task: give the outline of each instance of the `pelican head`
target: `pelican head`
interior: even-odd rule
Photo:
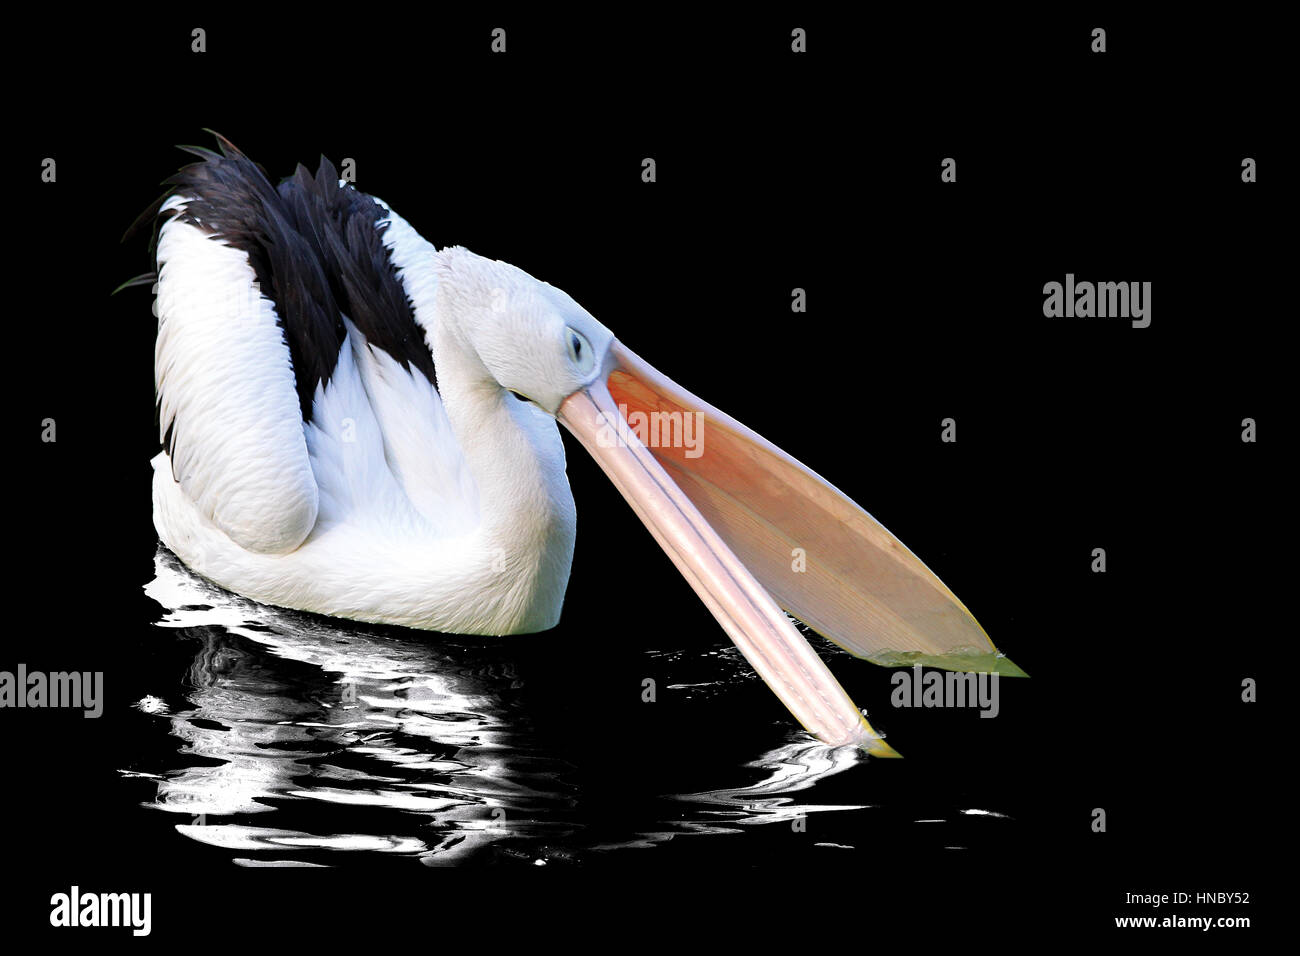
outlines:
[[[887,665],[921,663],[962,670],[1020,673],[995,647],[967,609],[938,578],[879,523],[822,478],[749,429],[670,380],[632,352],[569,295],[515,267],[454,247],[438,252],[438,314],[472,350],[493,382],[531,401],[570,431],[602,468],[753,667],[808,730],[831,746],[855,744],[878,756],[898,756],[873,729],[798,630],[787,611],[854,654]]]
[[[528,400],[552,416],[557,416],[565,398],[599,381],[615,336],[566,293],[507,263],[491,260],[455,245],[436,252],[436,311],[439,323],[481,362],[483,371],[500,386]]]

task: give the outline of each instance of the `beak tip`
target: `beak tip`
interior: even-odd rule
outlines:
[[[1005,677],[1018,677],[1029,678],[1030,675],[1009,659],[999,652],[997,655],[993,669],[995,673]]]
[[[871,756],[879,758],[902,758],[902,755],[886,742],[882,736],[872,728],[864,715],[863,717],[855,740],[851,741],[863,751]]]
[[[879,738],[873,737],[862,741],[859,745],[866,753],[876,758],[901,759],[903,755]]]

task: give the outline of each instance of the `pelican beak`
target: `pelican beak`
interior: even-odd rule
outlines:
[[[788,611],[853,654],[889,666],[918,664],[1023,677],[1023,672],[1001,656],[970,613],[930,570],[872,517],[819,476],[748,428],[686,391],[615,340],[603,377],[565,399],[557,416],[593,456],[756,671],[808,731],[830,746],[857,745],[877,756],[899,756],[870,725],[784,611]]]

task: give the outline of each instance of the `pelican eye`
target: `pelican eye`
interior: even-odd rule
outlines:
[[[590,371],[594,365],[595,356],[588,340],[582,334],[571,328],[566,327],[565,336],[568,354],[570,359],[577,367],[579,371],[584,373]]]

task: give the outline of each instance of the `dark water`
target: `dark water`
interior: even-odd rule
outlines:
[[[358,862],[432,866],[473,862],[564,865],[648,850],[748,860],[854,853],[880,843],[960,849],[1004,843],[1018,832],[1014,816],[999,806],[954,806],[948,793],[910,793],[885,774],[906,761],[876,761],[851,748],[826,748],[789,720],[766,723],[725,745],[713,745],[701,725],[734,725],[741,699],[767,691],[737,651],[727,643],[693,642],[690,646],[607,655],[612,672],[575,678],[550,637],[504,640],[457,638],[362,625],[258,605],[221,590],[189,572],[160,546],[146,592],[160,607],[148,639],[185,668],[157,668],[150,693],[134,704],[148,747],[136,747],[119,772],[140,792],[140,835],[167,826],[193,843],[198,857],[246,866],[344,866]],[[689,718],[640,723],[628,717],[657,707],[639,700],[625,712],[607,707],[596,686],[613,682],[636,688],[643,672],[670,673],[672,682],[658,689],[689,711]]]

